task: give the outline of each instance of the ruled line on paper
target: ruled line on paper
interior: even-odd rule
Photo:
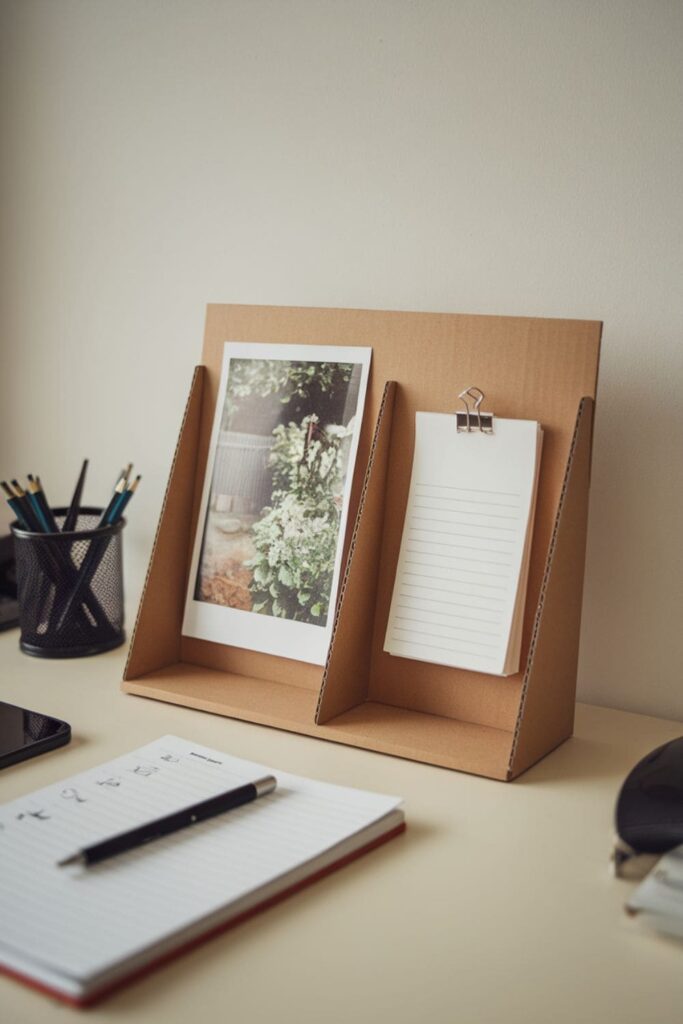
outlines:
[[[486,530],[510,533],[516,533],[515,527],[504,527],[496,525],[481,525],[456,519],[451,516],[437,515],[426,515],[421,507],[418,505],[420,518],[427,521],[432,522],[448,523],[459,526],[464,526],[469,529]]]
[[[505,567],[512,564],[508,561],[501,561],[489,558],[474,558],[470,556],[462,555],[443,554],[442,557],[455,559],[480,564],[496,565]],[[461,546],[448,543],[441,545],[437,542],[419,541],[413,541],[412,544],[419,544],[433,546],[439,548],[444,547],[448,549],[456,549],[468,551],[473,549],[461,548]],[[406,549],[407,553],[424,554],[429,554],[432,552],[425,552],[411,546]]]
[[[506,588],[496,584],[482,583],[472,580],[453,580],[453,582],[466,583],[477,587],[502,591],[506,591]],[[431,579],[435,577],[430,575],[426,575],[422,573],[417,573],[413,571],[404,570],[402,577],[411,577]],[[440,577],[441,581],[447,582],[453,577]],[[439,587],[434,589],[438,589],[453,592],[448,588]],[[424,586],[422,583],[418,585]]]
[[[419,641],[411,640],[401,640],[396,637],[396,644],[402,644],[406,647],[411,648],[417,646],[426,650],[447,651],[452,654],[461,654],[479,658],[486,661],[494,661],[494,655],[475,655],[471,652],[464,651],[462,648],[456,649],[449,645],[445,645],[427,644]]]
[[[428,509],[461,515],[473,518],[483,518],[504,519],[510,521],[515,521],[519,517],[515,514],[507,513],[493,513],[487,508],[482,511],[478,510],[466,510],[435,504],[435,502],[448,502],[453,503],[453,499],[436,497],[430,497],[429,500],[423,499],[414,501],[413,508]]]
[[[491,638],[499,637],[499,630],[493,631],[472,630],[468,627],[461,627],[441,622],[435,623],[432,618],[424,618],[413,615],[409,616],[395,615],[395,622],[407,622],[411,624],[421,624],[425,626],[440,627],[448,632],[444,634],[438,632],[434,635],[444,635],[449,636],[453,633],[466,633],[467,635],[461,639],[466,640],[470,633],[480,636],[485,636]],[[474,640],[471,642],[486,646],[496,646],[489,643],[485,640]]]
[[[403,601],[396,601],[396,611],[402,608],[408,611],[425,611],[430,617],[432,621],[435,616],[441,615],[450,619],[454,617],[450,610],[453,605],[454,601],[433,601],[423,598],[413,598],[419,601],[427,600],[429,604],[436,604],[446,609],[445,611],[439,611],[438,608],[425,608],[418,605],[416,608],[415,604],[407,604]],[[493,635],[493,632],[499,631],[479,630],[477,632]],[[476,611],[476,606],[472,609]],[[484,611],[489,610],[484,607]],[[492,626],[497,625],[492,622]],[[501,610],[499,609],[489,609],[492,610]]]
[[[440,647],[445,646],[440,643],[435,643],[435,641],[453,641],[454,645],[452,649],[475,648],[471,653],[479,654],[481,652],[485,656],[492,656],[485,652],[497,649],[497,645],[479,643],[475,641],[450,636],[447,634],[440,634],[431,630],[421,631],[415,627],[402,629],[401,627],[395,625],[393,633],[397,640],[406,639],[396,635],[397,634],[403,632],[415,637],[421,638],[425,638],[424,646],[435,646]]]
[[[460,619],[466,622],[477,622],[495,625],[498,623],[495,619],[490,619],[482,616],[466,615],[459,612],[453,611],[451,615],[451,620]],[[482,611],[486,611],[485,609],[481,609]],[[479,610],[478,608],[473,610]]]
[[[451,570],[454,572],[472,574],[478,577],[488,577],[500,579],[508,579],[508,574],[484,571],[477,569],[470,569],[462,567],[455,567]],[[431,563],[416,559],[406,558],[404,564],[419,566],[423,568],[436,569],[441,567],[437,564]],[[449,578],[440,576],[436,573],[434,578]],[[449,572],[448,568],[444,566],[444,571]]]
[[[477,499],[473,498],[460,497],[452,494],[433,494],[425,493],[425,485],[416,487],[415,496],[437,501],[447,501],[460,504],[481,506],[487,509],[491,508],[520,510],[520,505],[516,502],[504,502],[492,501],[490,497]]]
[[[483,493],[494,496],[520,497],[520,492],[509,492],[471,487],[465,487],[453,485],[448,485],[440,483],[430,483],[422,481],[415,484],[415,488],[424,487],[436,487],[444,489],[477,493]]]
[[[514,540],[509,538],[495,537],[482,537],[481,535],[469,534],[456,530],[445,530],[444,526],[448,525],[448,521],[442,520],[443,525],[438,531],[431,526],[423,527],[422,524],[432,522],[432,520],[424,519],[414,516],[409,520],[409,524],[412,529],[425,529],[435,533],[443,533],[447,535],[465,538],[480,541],[485,541],[492,543],[514,545]]]
[[[431,589],[421,584],[404,583],[397,595],[397,602],[399,597],[412,601],[421,600],[474,608],[480,608],[492,611],[500,611],[505,604],[505,596],[500,594],[486,594],[476,593],[469,590],[458,590],[438,588],[436,597],[413,592],[417,590]]]
[[[417,537],[415,539],[415,543],[429,543],[440,547],[445,546],[450,546],[457,547],[463,550],[471,550],[479,553],[502,554],[509,554],[509,552],[495,548],[480,547],[476,545],[470,544],[465,545],[454,543],[451,541],[423,540]],[[409,525],[408,530],[409,535],[422,534],[426,534],[430,537],[444,537],[448,538],[459,535],[451,531],[435,530],[430,530],[424,527]],[[487,542],[490,543],[497,543],[506,542],[495,539]],[[485,538],[475,538],[479,541],[485,541]]]

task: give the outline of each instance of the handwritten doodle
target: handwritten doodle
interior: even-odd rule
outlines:
[[[143,777],[147,777],[151,776],[160,770],[157,766],[145,764],[139,764],[131,771],[135,774]]]
[[[121,785],[121,780],[116,777],[109,777],[101,780],[96,780],[96,784],[99,786],[105,786],[114,788]]]
[[[49,815],[43,810],[36,811],[21,812],[16,816],[18,820],[23,820],[24,818],[31,817],[37,820],[45,821],[50,819],[50,815]]]
[[[77,790],[73,787],[68,787],[61,791],[62,798],[67,799],[73,800],[77,803],[83,803],[87,802],[86,798],[82,797]]]
[[[161,760],[171,763],[177,763],[181,760],[178,756],[171,754],[168,753],[161,755]]]

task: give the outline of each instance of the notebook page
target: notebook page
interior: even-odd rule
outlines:
[[[517,670],[517,664],[505,664],[516,616],[515,605],[521,577],[526,578],[525,543],[535,496],[537,476],[537,456],[542,436],[535,421],[495,419],[495,434],[457,433],[454,415],[417,412],[414,460],[406,515],[384,648],[389,654],[494,674],[509,674]]]
[[[87,980],[225,907],[372,824],[398,806],[398,799],[306,780],[216,752],[169,735],[133,753],[0,807],[0,844],[2,864],[0,875],[0,961],[45,967],[68,978]],[[56,862],[78,848],[271,772],[279,783],[276,792],[218,817],[90,867],[56,868]]]

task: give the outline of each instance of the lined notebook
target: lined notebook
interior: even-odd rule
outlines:
[[[135,752],[0,807],[0,845],[3,851],[0,878],[0,968],[73,1003],[92,1003],[112,989],[216,929],[225,927],[397,834],[405,827],[399,799],[303,779],[217,752],[168,735]],[[276,774],[277,791],[240,808],[91,867],[56,868],[57,860],[84,846],[265,775]]]
[[[519,670],[522,626],[543,434],[538,422],[495,418],[494,433],[458,432],[454,415],[417,412],[415,448],[410,490],[384,648],[392,655],[499,675],[511,675]]]

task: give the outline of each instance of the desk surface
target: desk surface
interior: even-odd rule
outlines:
[[[3,699],[68,720],[74,732],[71,745],[1,772],[0,799],[7,800],[106,760],[169,732],[281,769],[334,782],[403,795],[409,829],[404,836],[118,994],[87,1014],[90,1021],[183,1024],[198,1018],[235,1024],[371,1021],[422,1022],[598,1024],[606,1018],[632,1024],[680,1022],[683,997],[682,946],[639,929],[622,911],[631,883],[611,879],[607,865],[614,801],[622,778],[637,759],[653,747],[681,733],[681,724],[588,706],[578,706],[576,736],[517,781],[507,785],[121,694],[122,652],[68,662],[35,660],[18,653],[16,630],[0,637]],[[2,977],[0,991],[3,1019],[14,1024],[62,1020],[75,1013]]]

